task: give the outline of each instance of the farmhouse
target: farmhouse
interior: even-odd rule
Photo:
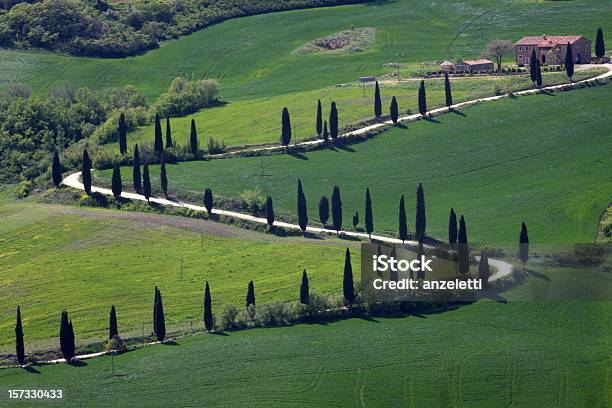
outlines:
[[[494,70],[494,63],[487,59],[480,59],[478,60],[459,60],[453,67],[454,72],[489,72]]]
[[[529,65],[532,52],[535,50],[536,56],[542,65],[559,65],[564,63],[567,51],[567,43],[571,44],[573,54],[575,63],[582,64],[586,64],[590,62],[591,58],[591,41],[587,38],[581,35],[567,36],[548,36],[544,34],[541,36],[525,36],[515,43],[515,57],[517,65]]]

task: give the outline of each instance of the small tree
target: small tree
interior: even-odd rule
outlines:
[[[16,320],[15,332],[16,344],[16,357],[18,362],[22,367],[25,363],[25,353],[24,336],[20,308],[18,305],[17,309]]]
[[[317,135],[320,137],[322,135],[323,129],[322,107],[321,101],[319,99],[317,104],[316,121],[316,129]]]
[[[291,128],[290,117],[288,109],[285,106],[282,111],[282,116],[281,125],[282,125],[280,141],[283,146],[287,147],[291,140]]]
[[[159,154],[163,153],[163,145],[162,132],[159,114],[156,113],[155,118],[155,131],[154,136],[155,134],[154,143],[154,149],[155,153],[159,155]]]
[[[133,185],[136,192],[140,194],[142,191],[142,178],[140,168],[140,157],[138,145],[137,143],[134,148],[133,161]]]
[[[450,108],[453,104],[453,100],[452,95],[451,86],[449,78],[448,73],[445,72],[444,76],[445,96],[445,106],[449,107]]]
[[[379,119],[382,115],[382,104],[379,86],[379,84],[377,80],[375,84],[374,105],[374,109],[375,117]]]
[[[463,277],[469,272],[469,251],[467,233],[466,227],[465,220],[463,215],[461,215],[459,224],[458,243],[458,266],[459,272]]]
[[[371,235],[373,231],[373,222],[372,205],[370,193],[369,188],[366,188],[365,209],[365,226],[366,232],[367,232],[370,239],[371,239]]]
[[[307,305],[310,303],[309,298],[309,282],[306,270],[304,268],[300,289],[300,303]]]
[[[354,288],[352,268],[350,256],[350,251],[347,247],[345,254],[345,261],[343,279],[343,291],[345,303],[347,305],[352,305],[355,299],[355,293]]]
[[[246,306],[248,307],[252,305],[254,306],[255,304],[255,298],[254,285],[252,280],[251,280],[248,285],[247,291],[246,302]]]
[[[332,220],[333,226],[338,235],[342,227],[342,204],[339,187],[334,185],[332,195]]]
[[[55,187],[59,187],[61,183],[62,179],[62,168],[58,152],[54,152],[54,154],[52,164],[52,179],[55,186]]]
[[[112,191],[113,195],[116,199],[120,198],[122,191],[122,184],[121,173],[120,168],[118,163],[115,163],[114,168],[113,166],[112,181]]]
[[[302,180],[298,179],[297,198],[297,202],[298,222],[301,229],[305,234],[308,223],[307,206],[306,198],[302,186],[301,181]]]
[[[542,77],[541,66],[539,60],[536,60],[536,86],[539,88],[541,88],[543,83]]]
[[[537,68],[538,60],[535,51],[535,47],[533,47],[530,59],[529,67],[530,71],[530,78],[535,88],[536,85],[537,77]]]
[[[485,290],[488,286],[488,280],[490,276],[490,270],[488,260],[488,256],[485,252],[481,252],[481,255],[478,267],[478,278],[481,280],[482,286]]]
[[[113,337],[117,335],[118,335],[118,326],[117,321],[116,310],[114,305],[112,305],[109,316],[109,340],[114,338]]]
[[[395,96],[393,96],[390,105],[390,116],[391,118],[393,123],[396,124],[398,123],[399,113],[398,108],[398,104]]]
[[[160,183],[161,189],[163,193],[166,198],[168,197],[168,182],[166,168],[165,160],[165,156],[162,152],[161,158],[160,173]]]
[[[267,196],[265,207],[266,211],[266,215],[267,223],[271,228],[273,226],[275,219],[275,217],[272,198],[269,196]]]
[[[149,164],[145,163],[143,171],[143,193],[147,201],[150,199],[152,190],[151,189],[151,185],[149,171],[148,165]]]
[[[165,323],[165,319],[162,296],[161,292],[156,286],[156,295],[154,305],[154,332],[158,341],[163,342],[165,338],[166,332]]]
[[[453,208],[451,208],[449,216],[448,231],[448,236],[449,244],[454,247],[457,242],[458,237],[457,230],[457,221],[456,214]]]
[[[193,118],[191,121],[190,140],[189,144],[190,148],[190,150],[195,160],[196,158],[197,160],[198,150],[198,138],[195,121]]]
[[[324,195],[320,198],[319,205],[319,217],[320,221],[323,225],[325,227],[329,218],[329,203],[328,198]]]
[[[125,155],[127,151],[127,130],[126,119],[124,113],[121,113],[119,118],[118,127],[118,138],[120,153],[121,155]]]
[[[529,257],[529,242],[528,231],[525,222],[522,222],[520,234],[519,239],[519,258],[524,265],[528,261]]]
[[[567,48],[567,49],[565,61],[565,67],[567,75],[570,80],[570,81],[574,81],[572,79],[574,72],[574,59],[571,45],[568,41]]]
[[[329,135],[328,130],[327,121],[324,121],[323,130],[323,136],[322,136],[325,143],[327,143],[329,140]]]
[[[494,59],[496,63],[498,72],[501,72],[502,68],[502,61],[504,56],[514,51],[514,46],[512,42],[505,40],[494,40],[489,43],[482,55],[486,58]]]
[[[424,238],[426,229],[426,218],[425,203],[424,190],[422,184],[423,183],[419,183],[416,193],[416,202],[415,225],[415,239],[419,240]]]
[[[203,305],[204,313],[203,318],[205,327],[207,331],[211,332],[214,328],[214,322],[212,310],[212,306],[210,290],[208,280],[205,285],[204,306]]]
[[[419,112],[422,116],[426,116],[427,112],[426,92],[425,88],[425,84],[423,80],[422,80],[420,84],[419,90],[418,93],[418,102]]]
[[[337,109],[336,104],[335,102],[331,102],[331,105],[329,119],[330,134],[332,141],[336,140],[338,136],[338,126],[339,128],[338,119],[338,113]]]
[[[85,148],[83,153],[82,168],[82,177],[84,189],[87,194],[91,196],[91,188],[92,184],[91,173],[91,161],[89,157],[88,153]]]
[[[214,200],[212,191],[210,188],[206,188],[204,192],[204,196],[203,201],[206,209],[209,215],[212,215]]]
[[[408,237],[408,233],[407,220],[405,206],[404,196],[402,193],[399,203],[399,238],[402,240],[403,244]]]
[[[166,118],[166,136],[165,134],[166,140],[166,149],[169,149],[173,147],[172,136],[170,121],[170,117]]]
[[[357,212],[356,211],[352,218],[352,222],[354,230],[355,229],[357,229],[359,222],[359,213]]]
[[[67,363],[70,363],[72,359],[75,355],[75,340],[73,327],[71,321],[69,320],[67,311],[63,310],[61,314],[60,331],[60,348],[64,358]]]
[[[595,52],[596,56],[598,59],[602,59],[605,55],[606,50],[605,49],[605,45],[604,40],[603,31],[601,27],[598,27],[595,42]]]

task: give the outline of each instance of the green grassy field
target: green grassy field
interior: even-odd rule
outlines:
[[[241,331],[224,336],[200,335],[179,339],[177,346],[152,346],[114,358],[116,377],[111,377],[111,357],[90,360],[82,367],[60,365],[35,368],[38,374],[19,369],[0,370],[0,403],[20,407],[17,401],[8,401],[6,389],[63,389],[65,397],[61,406],[191,406],[197,401],[197,406],[297,407],[302,406],[435,407],[536,407],[569,406],[606,407],[610,399],[608,347],[610,340],[609,320],[612,316],[612,303],[608,301],[566,300],[532,301],[532,292],[549,293],[569,282],[579,282],[594,286],[610,285],[610,277],[603,273],[584,274],[584,270],[552,269],[546,272],[549,281],[532,277],[522,286],[506,294],[508,304],[484,301],[449,312],[400,318],[353,319],[329,324],[303,324],[292,327]],[[37,405],[29,401],[24,406]]]
[[[224,225],[177,217],[52,206],[8,203],[0,206],[0,299],[0,349],[12,348],[15,308],[21,304],[26,335],[31,346],[57,346],[56,341],[42,341],[58,335],[59,315],[62,308],[67,308],[75,325],[78,341],[103,338],[108,322],[108,314],[111,303],[116,305],[123,333],[139,334],[144,321],[149,334],[154,286],[159,286],[164,295],[169,326],[201,326],[204,281],[210,281],[214,306],[219,316],[226,302],[242,307],[249,279],[254,281],[258,301],[293,300],[298,298],[302,269],[308,269],[312,289],[321,292],[341,291],[345,247],[353,244],[331,240],[306,240],[299,238],[280,238]],[[184,259],[183,280],[180,279],[180,258]],[[360,249],[355,246],[355,263]],[[204,252],[201,246],[202,232],[204,241]]]
[[[210,136],[221,140],[230,145],[277,142],[280,134],[280,113],[283,107],[289,107],[293,132],[293,141],[311,137],[316,134],[315,123],[317,100],[321,99],[323,107],[323,117],[327,121],[331,100],[336,101],[339,111],[341,127],[349,125],[374,118],[373,101],[374,88],[372,84],[367,84],[365,91],[359,84],[352,83],[318,90],[297,92],[273,97],[241,100],[217,107],[202,110],[192,115],[171,120],[173,137],[178,144],[188,145],[191,118],[195,118],[202,147]],[[506,92],[527,89],[533,87],[528,75],[497,79],[487,78],[462,78],[452,81],[453,96],[455,103],[480,97],[494,95],[499,91]],[[388,115],[388,109],[392,96],[396,96],[401,113],[418,111],[417,95],[420,80],[399,82],[388,80],[381,84],[383,115]],[[442,80],[433,79],[427,81],[427,95],[429,109],[444,106],[445,100],[444,85]],[[145,141],[152,144],[154,137],[154,125],[136,129],[128,135],[129,145]],[[543,74],[545,84],[551,85],[569,82],[565,72]],[[578,80],[605,72],[605,68],[577,72],[573,80]],[[117,142],[107,148],[118,150]]]
[[[450,206],[465,215],[471,240],[488,244],[515,243],[522,220],[528,224],[532,242],[581,242],[594,240],[597,233],[597,220],[607,205],[612,187],[609,175],[611,142],[604,130],[611,124],[608,112],[612,99],[609,86],[569,92],[525,97],[482,104],[466,108],[462,114],[447,114],[436,118],[436,122],[421,121],[409,125],[407,129],[393,129],[367,142],[343,148],[320,150],[299,156],[279,155],[269,157],[189,162],[168,166],[169,186],[201,192],[207,186],[217,194],[228,197],[256,187],[273,197],[276,209],[295,214],[296,181],[301,178],[308,201],[310,219],[317,220],[317,204],[322,193],[330,196],[334,183],[341,188],[346,227],[350,222],[349,215],[359,210],[363,219],[365,187],[372,191],[375,231],[397,231],[398,200],[401,194],[406,194],[410,230],[414,225],[414,193],[419,180],[425,184],[429,234],[445,237]],[[131,168],[124,168],[124,180],[130,180]],[[159,168],[155,167],[151,170],[156,186]],[[110,177],[110,171],[103,171],[97,177]],[[265,175],[261,175],[262,159]]]
[[[132,84],[152,99],[167,89],[172,79],[179,75],[214,78],[220,81],[223,96],[230,100],[249,99],[323,88],[334,84],[354,81],[360,76],[377,74],[383,71],[382,64],[397,61],[411,63],[445,59],[450,45],[452,59],[478,57],[488,41],[495,39],[516,40],[524,35],[553,34],[583,34],[593,39],[597,26],[602,26],[605,33],[612,32],[612,24],[603,17],[612,11],[612,1],[584,0],[577,2],[536,2],[525,0],[509,2],[498,0],[454,1],[441,4],[420,0],[416,1],[402,0],[259,15],[224,22],[162,46],[141,56],[119,59],[80,58],[47,53],[1,50],[0,55],[0,83],[24,82],[32,86],[35,93],[44,94],[52,87],[69,82],[78,87],[104,88]],[[310,41],[351,27],[373,27],[377,29],[376,42],[371,51],[342,55],[294,55],[293,50]]]

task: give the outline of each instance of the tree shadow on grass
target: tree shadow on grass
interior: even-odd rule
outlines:
[[[69,364],[70,365],[76,367],[84,367],[88,365],[84,360],[73,359]]]
[[[430,116],[427,116],[423,118],[426,121],[432,123],[440,124],[441,122],[436,119],[435,118]]]
[[[227,332],[223,331],[214,331],[212,332],[208,332],[209,334],[218,336],[225,337],[229,336],[229,334]]]
[[[41,372],[34,367],[32,366],[27,366],[22,368],[29,373],[34,374],[41,374]]]
[[[450,108],[452,109],[448,110],[452,113],[456,114],[460,116],[464,117],[468,116],[466,114],[458,110]]]
[[[483,299],[484,298],[489,299],[499,303],[507,304],[508,303],[507,299],[503,297],[496,293],[495,293],[487,291],[482,294]]]
[[[527,270],[528,274],[537,278],[547,281],[551,281],[551,278],[548,276],[539,272],[531,270]]]
[[[288,149],[287,154],[295,158],[302,160],[309,160],[309,158],[300,152],[298,151],[293,150],[289,150]]]
[[[541,90],[540,93],[541,94],[548,96],[556,97],[555,96],[557,95],[553,92],[551,92],[547,90]]]
[[[355,153],[355,150],[351,147],[345,144],[341,143],[338,143],[334,145],[341,150],[353,153]]]

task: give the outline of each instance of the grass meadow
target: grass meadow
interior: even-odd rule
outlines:
[[[90,360],[80,367],[64,365],[36,367],[36,374],[20,369],[0,369],[0,384],[10,384],[12,388],[32,388],[63,389],[65,397],[61,406],[186,406],[197,400],[199,405],[269,407],[309,406],[427,407],[534,407],[575,406],[606,407],[609,397],[607,346],[611,339],[608,322],[612,314],[612,302],[571,299],[555,290],[588,280],[593,285],[610,285],[609,275],[595,272],[585,276],[584,270],[548,269],[540,278],[531,277],[521,286],[505,294],[508,304],[483,301],[448,312],[399,318],[353,319],[325,324],[302,324],[291,327],[250,330],[219,335],[198,335],[178,339],[178,345],[156,345],[114,357],[115,377],[112,376],[111,357]],[[533,293],[559,293],[559,298],[533,301]],[[1,393],[0,402],[8,404],[7,393]],[[20,406],[18,402],[11,401],[10,406]]]
[[[276,211],[295,215],[297,178],[302,180],[307,198],[310,220],[318,220],[317,204],[322,194],[330,195],[335,183],[341,188],[346,229],[350,222],[350,215],[357,211],[363,216],[366,186],[372,193],[375,232],[396,233],[398,204],[401,193],[406,196],[410,231],[414,226],[415,189],[418,183],[423,181],[426,195],[428,231],[432,236],[445,237],[450,207],[466,216],[469,240],[482,244],[512,245],[516,242],[522,220],[527,222],[532,242],[548,243],[589,242],[596,237],[598,220],[607,205],[612,187],[609,170],[611,142],[605,130],[611,125],[608,108],[612,102],[609,86],[510,99],[472,106],[460,112],[436,117],[434,121],[421,121],[409,124],[407,128],[394,128],[364,143],[301,154],[186,162],[167,166],[170,188],[200,192],[209,186],[215,194],[227,197],[239,197],[243,191],[260,188],[263,195],[271,195]],[[151,168],[153,184],[158,185],[159,166]],[[123,180],[131,180],[131,167],[123,167]],[[109,170],[98,173],[97,178],[110,178]]]
[[[452,1],[436,4],[425,0],[401,0],[372,2],[338,7],[265,14],[226,21],[177,40],[165,43],[158,49],[139,56],[120,59],[83,58],[33,51],[0,50],[0,84],[21,82],[30,85],[36,94],[46,94],[50,88],[69,82],[76,87],[106,88],[133,84],[152,101],[167,89],[172,79],[180,75],[198,78],[206,77],[219,80],[223,97],[229,100],[260,98],[324,88],[335,84],[351,82],[364,75],[376,75],[384,72],[383,64],[390,62],[414,63],[446,59],[450,48],[452,59],[478,57],[488,42],[494,39],[518,40],[522,35],[557,34],[583,34],[594,40],[596,28],[600,25],[606,33],[612,32],[611,22],[604,17],[612,12],[612,3],[595,0],[585,0],[578,2],[537,2],[522,0],[510,2],[500,0]],[[324,55],[318,54],[296,55],[292,52],[309,41],[352,27],[376,27],[376,42],[370,51],[339,55]]]
[[[298,299],[302,271],[307,268],[312,289],[321,292],[341,292],[345,248],[351,245],[355,264],[359,259],[359,247],[354,244],[330,240],[321,241],[296,238],[281,238],[225,225],[178,217],[54,206],[5,202],[0,207],[0,299],[0,350],[13,352],[15,308],[21,305],[29,348],[57,347],[58,326],[61,308],[68,308],[80,342],[103,339],[107,329],[110,306],[115,304],[124,333],[140,336],[143,321],[149,335],[154,286],[160,286],[168,309],[166,317],[168,326],[201,327],[204,283],[209,281],[216,311],[219,315],[227,302],[242,308],[249,279],[254,281],[258,302]],[[183,274],[181,279],[181,257],[183,261]]]

